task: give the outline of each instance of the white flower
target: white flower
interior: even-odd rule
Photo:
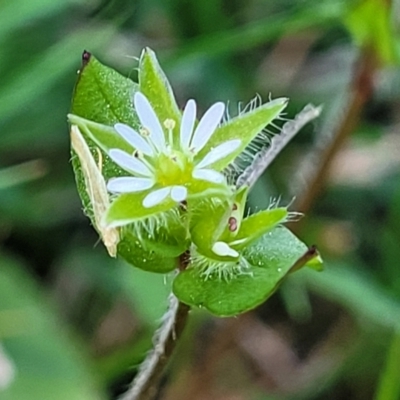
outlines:
[[[138,91],[134,97],[134,105],[142,127],[140,133],[125,124],[117,123],[114,128],[135,150],[132,155],[120,149],[111,149],[108,154],[112,160],[132,176],[112,178],[107,185],[108,192],[117,193],[125,193],[140,192],[152,189],[145,197],[143,201],[143,206],[149,208],[159,204],[169,197],[176,202],[181,202],[187,199],[189,184],[195,181],[207,181],[213,184],[226,184],[226,180],[223,174],[210,168],[210,165],[232,153],[242,144],[240,139],[229,140],[215,147],[198,162],[194,162],[194,157],[203,149],[219,125],[225,110],[225,105],[220,102],[216,103],[207,110],[195,129],[196,113],[196,104],[194,100],[189,100],[183,112],[179,133],[179,143],[174,143],[173,130],[177,122],[169,118],[161,124],[154,110],[145,96]]]

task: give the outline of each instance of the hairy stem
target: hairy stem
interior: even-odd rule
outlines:
[[[153,400],[157,394],[160,381],[162,377],[163,373],[185,327],[188,317],[190,307],[182,303],[172,294],[169,295],[169,307],[162,319],[162,323],[160,327],[155,333],[153,339],[153,348],[142,363],[138,372],[126,393],[121,396],[120,400]],[[184,269],[187,264],[187,257],[184,255],[180,257],[180,269]]]
[[[251,188],[268,167],[291,140],[301,129],[306,124],[320,115],[321,108],[308,104],[294,119],[285,123],[282,128],[281,132],[273,137],[269,146],[258,153],[257,154],[252,162],[242,173],[238,178],[236,184],[239,189],[242,186],[247,186]]]

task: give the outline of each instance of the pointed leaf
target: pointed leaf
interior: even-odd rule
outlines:
[[[176,103],[173,92],[168,80],[160,66],[154,52],[149,48],[145,48],[141,56],[139,66],[139,89],[147,98],[152,106],[162,125],[165,120],[170,119],[174,120],[176,124],[174,129],[175,143],[179,143],[179,129],[181,118],[181,113]]]
[[[207,167],[217,170],[221,170],[228,166],[267,125],[279,115],[287,105],[287,98],[280,98],[267,103],[255,109],[234,118],[216,130],[204,148],[196,156],[196,161],[202,160],[212,149],[229,140],[237,139],[241,139],[241,145],[233,152],[224,158]]]
[[[83,57],[83,64],[79,73],[79,77],[74,91],[71,112],[81,117],[106,125],[113,125],[118,122],[125,123],[133,127],[138,127],[138,120],[132,106],[132,101],[135,90],[137,92],[138,85],[129,79],[123,76],[111,68],[104,66],[90,53],[84,52]]]
[[[249,244],[257,239],[267,232],[274,228],[278,224],[283,222],[287,219],[288,213],[287,209],[283,207],[262,211],[252,215],[243,220],[239,231],[237,235],[230,244],[236,250],[245,248]]]

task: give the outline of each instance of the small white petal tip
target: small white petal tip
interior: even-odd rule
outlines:
[[[218,172],[211,169],[195,169],[192,174],[193,179],[204,180],[212,183],[219,184],[224,183],[225,179],[224,175]]]
[[[152,178],[153,174],[147,166],[143,162],[138,159],[119,149],[111,149],[108,154],[109,156],[114,162],[127,171],[132,173],[141,175]]]
[[[235,250],[230,247],[226,242],[222,242],[221,241],[217,242],[213,245],[212,250],[216,255],[221,256],[238,257],[239,253]]]
[[[239,139],[234,139],[223,143],[212,149],[203,159],[197,166],[197,168],[202,168],[210,165],[222,159],[230,154],[236,150],[240,147],[242,141]]]
[[[208,109],[201,119],[193,135],[190,147],[193,148],[195,154],[197,153],[204,147],[211,137],[219,124],[221,120],[225,110],[225,104],[221,102],[216,103]]]
[[[139,192],[144,190],[149,189],[154,185],[154,180],[147,178],[125,177],[119,177],[115,178],[111,178],[107,184],[107,190],[112,193],[126,193]]]
[[[165,200],[170,193],[171,191],[171,187],[164,187],[166,188],[158,189],[150,193],[144,198],[143,203],[142,203],[145,208],[150,208],[160,204],[161,203]]]
[[[140,92],[136,92],[134,96],[134,103],[135,109],[139,117],[141,123],[144,128],[148,129],[150,133],[150,137],[155,146],[159,151],[164,151],[166,144],[164,133],[162,127],[158,118],[154,110],[146,96]]]
[[[174,186],[171,191],[171,197],[174,201],[179,202],[186,200],[187,196],[187,188],[183,186]]]

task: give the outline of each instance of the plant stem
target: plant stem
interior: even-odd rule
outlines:
[[[152,400],[157,395],[159,384],[166,366],[181,336],[187,321],[190,307],[182,303],[171,293],[169,297],[169,308],[163,316],[161,326],[155,333],[153,337],[153,348],[142,363],[138,372],[126,393],[121,396],[119,400]],[[180,257],[180,269],[185,269],[187,265],[187,258],[185,254]]]
[[[347,110],[328,145],[322,151],[318,158],[319,160],[316,168],[304,191],[298,196],[298,200],[295,205],[296,210],[305,213],[311,208],[326,182],[326,178],[329,172],[333,160],[349,135],[353,132],[359,121],[363,109],[373,92],[373,79],[377,66],[377,61],[374,53],[368,49],[364,49],[361,53],[357,62],[356,67],[350,88],[350,98]]]

